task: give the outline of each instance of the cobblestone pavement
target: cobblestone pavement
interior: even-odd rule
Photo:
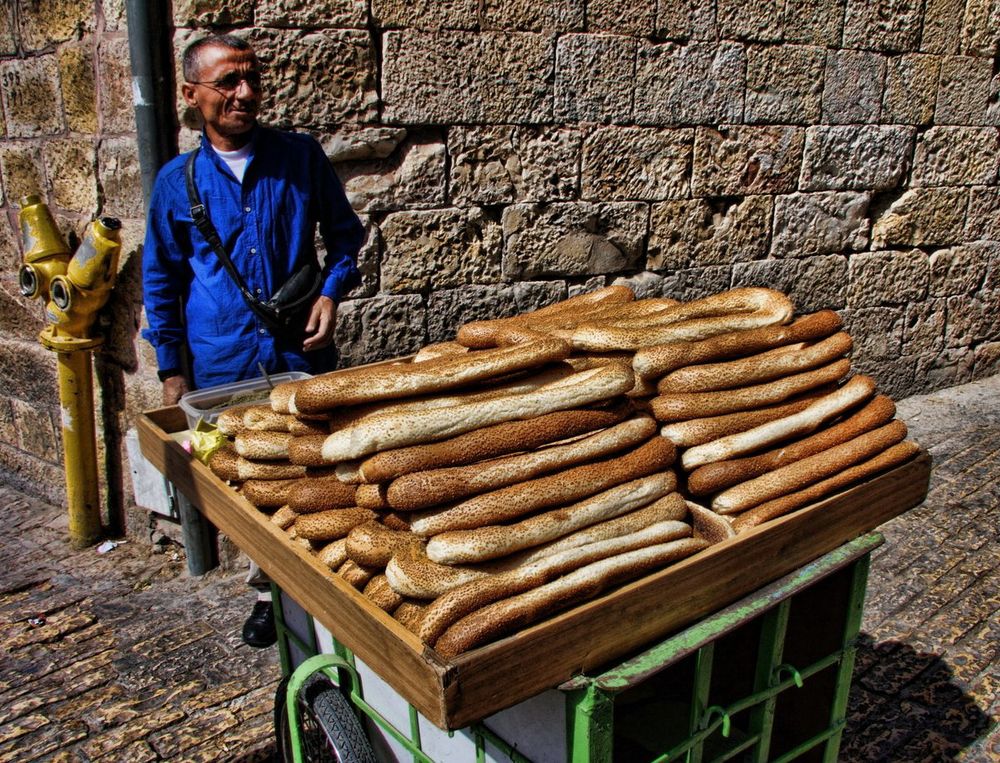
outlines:
[[[273,755],[271,704],[279,673],[275,650],[253,650],[240,643],[238,630],[253,600],[239,573],[213,572],[196,580],[187,575],[184,560],[174,551],[157,554],[146,543],[128,542],[101,556],[93,549],[73,552],[66,543],[66,512],[0,485],[0,535],[0,761],[266,761]],[[900,415],[935,459],[930,494],[925,504],[880,528],[888,542],[875,553],[842,758],[849,761],[1000,760],[1000,654],[1000,485],[1000,376],[900,403]]]

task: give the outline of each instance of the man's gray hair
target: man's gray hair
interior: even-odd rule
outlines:
[[[201,54],[205,48],[217,46],[225,47],[234,50],[243,51],[252,50],[250,44],[241,38],[230,34],[208,35],[188,45],[183,54],[182,65],[182,70],[185,81],[192,82],[196,81],[201,64]]]

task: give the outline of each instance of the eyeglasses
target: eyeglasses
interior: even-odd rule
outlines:
[[[252,70],[245,72],[231,72],[219,79],[210,81],[188,81],[189,84],[206,86],[225,94],[232,94],[238,89],[241,82],[245,82],[253,90],[259,92],[262,87],[262,72],[258,70]]]

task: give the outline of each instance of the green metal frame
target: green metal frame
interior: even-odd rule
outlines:
[[[863,608],[871,551],[883,542],[882,536],[873,532],[847,544],[605,672],[595,676],[579,676],[559,686],[567,701],[567,760],[577,763],[610,763],[613,755],[615,697],[683,659],[694,654],[694,676],[686,739],[653,759],[653,763],[682,760],[691,763],[705,761],[705,742],[716,734],[730,739],[733,716],[749,710],[746,732],[713,761],[724,761],[745,753],[755,762],[785,763],[822,744],[824,762],[833,763],[837,760],[846,711]],[[315,638],[308,644],[286,627],[278,589],[273,589],[282,669],[287,675],[291,669],[290,641],[296,643],[303,652],[314,655],[293,671],[286,691],[294,760],[301,761],[297,697],[307,678],[318,671],[344,690],[360,716],[368,718],[396,740],[413,756],[414,763],[436,763],[422,751],[417,710],[409,708],[409,737],[366,702],[352,652],[336,642],[334,655],[319,655]],[[793,666],[782,661],[792,597],[825,577],[850,566],[851,578],[845,621],[838,650],[806,666]],[[771,735],[778,695],[794,687],[802,687],[806,679],[836,665],[835,689],[827,728],[778,758],[770,758]],[[751,694],[725,706],[711,704],[711,683],[716,641],[755,619],[762,621]],[[477,763],[485,760],[486,745],[491,744],[516,763],[529,763],[513,746],[479,723],[469,727],[474,739]],[[310,634],[315,631],[309,615]]]

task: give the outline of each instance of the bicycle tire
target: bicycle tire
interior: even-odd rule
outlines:
[[[303,759],[310,763],[378,763],[359,721],[350,703],[337,686],[320,675],[314,675],[306,681],[299,693],[300,740],[303,750]],[[275,700],[275,712],[276,760],[289,762],[293,760],[286,704],[289,677],[285,677],[279,684]]]

